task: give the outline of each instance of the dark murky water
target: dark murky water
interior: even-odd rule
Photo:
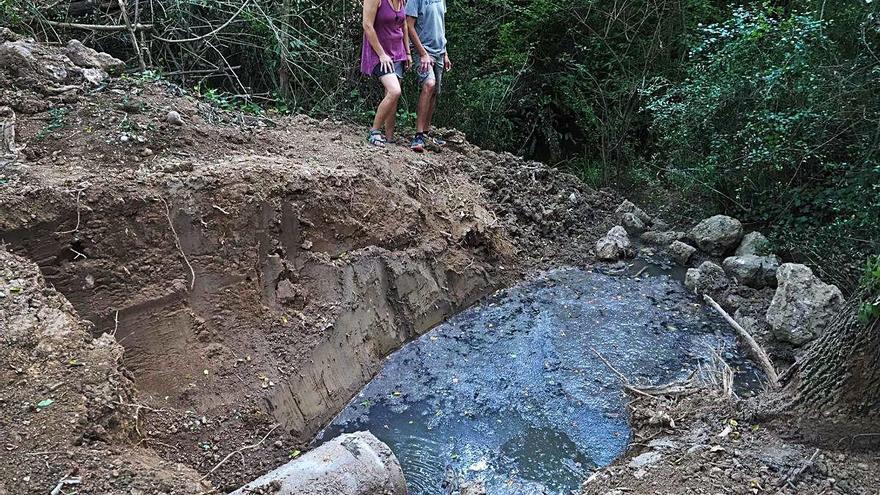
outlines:
[[[481,479],[489,494],[570,493],[596,467],[606,465],[625,451],[631,435],[620,381],[596,355],[594,348],[634,383],[660,384],[684,377],[717,348],[729,359],[734,358],[734,341],[724,323],[706,312],[678,282],[666,276],[635,278],[568,269],[550,272],[536,280],[508,289],[449,320],[389,357],[383,369],[315,441],[332,438],[340,433],[368,429],[389,445],[401,461],[412,495],[454,494],[460,482]]]

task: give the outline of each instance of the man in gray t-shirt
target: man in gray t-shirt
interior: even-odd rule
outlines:
[[[417,52],[417,66],[421,88],[417,112],[417,133],[410,146],[414,151],[421,152],[425,149],[425,141],[429,136],[432,118],[441,86],[443,73],[452,69],[452,64],[448,56],[445,26],[446,0],[408,0],[406,5],[407,23],[410,38]],[[446,144],[438,136],[432,136],[433,142],[438,145]]]

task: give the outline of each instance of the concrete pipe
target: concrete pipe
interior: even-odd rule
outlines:
[[[403,474],[398,461],[390,448],[369,432],[358,432],[339,436],[298,458],[247,484],[230,495],[248,495],[254,493],[270,493],[277,495],[406,495],[407,491]]]

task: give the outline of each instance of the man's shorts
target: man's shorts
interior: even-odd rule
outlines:
[[[441,90],[443,73],[444,73],[444,54],[436,55],[430,55],[434,61],[433,67],[426,72],[421,72],[421,67],[418,55],[417,54],[414,60],[414,65],[417,70],[419,82],[420,85],[429,80],[435,80],[435,91],[438,95]]]
[[[404,62],[400,61],[393,62],[393,69],[391,72],[383,70],[381,63],[377,64],[374,68],[372,75],[375,77],[380,78],[386,75],[393,74],[397,75],[398,79],[402,80],[404,77]]]

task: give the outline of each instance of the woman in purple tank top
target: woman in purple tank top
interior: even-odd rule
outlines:
[[[406,16],[405,11],[406,0],[364,0],[363,13],[363,25],[364,33],[362,49],[361,72],[378,78],[385,90],[385,95],[377,110],[368,138],[369,143],[376,146],[384,146],[388,140],[393,140],[397,106],[401,93],[400,81],[403,77],[404,70],[410,67],[412,60],[409,50],[408,34],[405,25]],[[384,136],[381,130],[384,125]]]

